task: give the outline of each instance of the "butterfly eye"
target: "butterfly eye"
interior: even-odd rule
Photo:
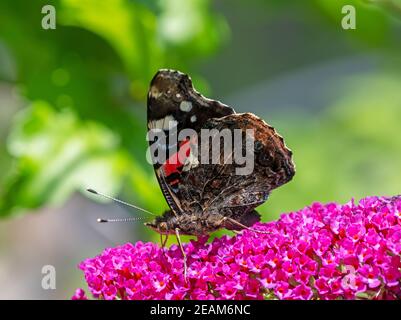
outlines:
[[[159,230],[162,231],[166,231],[167,229],[167,223],[165,222],[161,222],[159,225]]]

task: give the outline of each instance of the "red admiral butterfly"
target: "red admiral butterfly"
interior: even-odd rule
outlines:
[[[150,149],[156,151],[151,156],[158,182],[170,209],[150,222],[145,224],[162,235],[167,235],[164,245],[169,234],[175,234],[184,257],[184,271],[186,275],[186,257],[180,241],[180,234],[201,236],[209,234],[221,228],[237,231],[245,228],[264,233],[249,227],[261,219],[255,208],[266,201],[271,191],[291,180],[295,173],[295,168],[292,159],[292,153],[286,146],[283,139],[273,128],[258,117],[250,113],[236,113],[234,109],[217,101],[206,98],[196,91],[189,76],[178,71],[162,69],[158,71],[151,82],[148,95],[147,110],[149,132],[164,133],[166,138],[159,135],[157,139],[150,140]],[[240,158],[249,151],[253,162],[249,172],[242,172],[244,161],[233,162],[233,155],[239,154]],[[229,147],[240,142],[239,152],[227,152],[226,145],[221,146],[220,140],[228,136]],[[204,139],[197,145],[204,131],[208,132],[207,141],[212,147],[204,148]],[[187,132],[182,139],[172,139],[184,131]],[[240,133],[240,139],[235,139],[236,133]],[[160,155],[165,150],[165,156]],[[252,139],[249,144],[249,135]],[[212,158],[212,162],[206,160]]]
[[[151,222],[145,224],[161,234],[176,234],[179,241],[179,234],[194,235],[205,235],[222,228],[233,230],[248,228],[260,220],[260,216],[254,209],[266,201],[271,191],[291,180],[295,173],[295,169],[292,159],[292,153],[286,146],[282,137],[276,133],[275,129],[253,114],[249,113],[238,114],[232,108],[217,101],[205,98],[195,90],[189,76],[180,72],[171,70],[159,70],[151,81],[148,97],[147,109],[149,130],[162,130],[167,133],[172,130],[178,132],[190,128],[199,138],[202,129],[208,129],[214,132],[211,137],[214,145],[223,130],[241,130],[244,134],[248,128],[254,131],[253,153],[254,157],[253,171],[246,175],[237,174],[238,164],[228,162],[222,146],[219,151],[221,163],[202,163],[202,151],[196,157],[188,146],[193,140],[192,136],[180,142],[169,141],[161,148],[167,151],[167,160],[163,163],[154,162],[154,169],[162,191],[171,209]]]
[[[250,226],[261,218],[254,209],[267,200],[270,191],[290,181],[296,172],[292,160],[292,152],[286,147],[282,137],[277,134],[275,129],[256,116],[250,113],[236,114],[234,109],[217,101],[205,98],[194,89],[190,77],[180,72],[171,70],[159,70],[151,82],[148,97],[148,130],[156,129],[167,131],[174,129],[178,132],[190,128],[200,135],[201,128],[216,129],[215,135],[226,129],[231,130],[236,129],[244,131],[248,129],[254,130],[254,169],[249,175],[237,175],[235,169],[239,166],[234,163],[202,164],[200,155],[194,158],[187,145],[188,139],[178,145],[177,153],[170,155],[164,164],[154,163],[154,169],[162,191],[171,209],[146,225],[162,234],[176,233],[177,229],[181,234],[194,235],[203,235],[211,233],[221,228],[236,229]],[[180,160],[170,163],[183,149],[187,152]],[[168,151],[175,142],[167,143],[164,149]],[[222,157],[224,151],[222,147],[220,153]]]

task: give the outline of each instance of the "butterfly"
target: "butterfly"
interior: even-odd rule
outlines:
[[[190,77],[182,72],[162,68],[155,75],[151,81],[147,99],[147,122],[150,158],[160,187],[170,209],[145,225],[159,233],[161,238],[166,234],[165,241],[161,240],[163,248],[169,234],[175,234],[184,258],[184,276],[187,270],[186,257],[179,235],[204,236],[223,228],[237,232],[243,229],[266,233],[251,227],[260,220],[260,214],[254,209],[267,200],[271,191],[290,181],[296,173],[291,150],[287,148],[283,139],[274,128],[252,113],[236,113],[233,108],[218,101],[206,98],[196,91]],[[151,214],[146,210],[89,189],[89,191]],[[99,219],[98,222],[130,221],[136,218],[125,219]]]
[[[282,137],[276,132],[274,128],[252,113],[236,113],[233,108],[218,101],[206,98],[196,91],[189,76],[178,71],[166,69],[158,71],[151,81],[147,99],[147,126],[149,131],[153,130],[171,137],[150,142],[150,146],[166,152],[165,160],[158,162],[159,154],[152,156],[154,170],[161,189],[170,209],[146,225],[161,234],[175,234],[179,242],[179,234],[202,236],[223,228],[231,230],[239,230],[250,227],[261,218],[254,208],[265,202],[272,190],[290,181],[296,173],[291,150],[287,148]],[[253,170],[247,174],[237,174],[242,165],[233,161],[233,152],[229,153],[222,144],[213,151],[218,161],[207,162],[202,161],[209,152],[209,161],[212,154],[211,147],[215,146],[222,138],[221,132],[232,132],[236,130],[242,137],[236,140],[246,145],[245,140],[247,132],[253,132],[252,143],[246,147],[242,146],[243,151],[252,150]],[[193,147],[206,130],[209,130],[209,149]],[[184,131],[190,132],[180,141],[171,138]],[[231,146],[233,141],[231,134]]]

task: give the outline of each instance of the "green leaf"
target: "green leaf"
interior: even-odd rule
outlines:
[[[122,180],[130,161],[119,149],[119,139],[109,130],[95,122],[82,122],[69,110],[58,113],[46,103],[38,101],[18,115],[8,141],[8,150],[15,159],[15,168],[9,175],[4,193],[1,197],[0,210],[1,215],[5,216],[24,208],[34,208],[47,204],[61,204],[74,190],[81,190],[89,187],[96,188],[110,194],[114,194],[120,189]]]

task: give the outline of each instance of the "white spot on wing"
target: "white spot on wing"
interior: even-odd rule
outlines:
[[[189,155],[185,160],[183,168],[183,171],[188,171],[192,169],[193,168],[197,167],[199,164],[199,160],[193,155],[192,150]]]
[[[196,115],[192,115],[194,116],[191,116],[190,121],[193,123],[197,121],[197,119]]]
[[[162,93],[160,92],[159,91],[155,86],[153,86],[151,88],[150,87],[149,96],[156,99],[160,97]]]
[[[181,102],[179,107],[181,111],[185,112],[189,112],[192,108],[192,103],[189,101],[183,101]]]

